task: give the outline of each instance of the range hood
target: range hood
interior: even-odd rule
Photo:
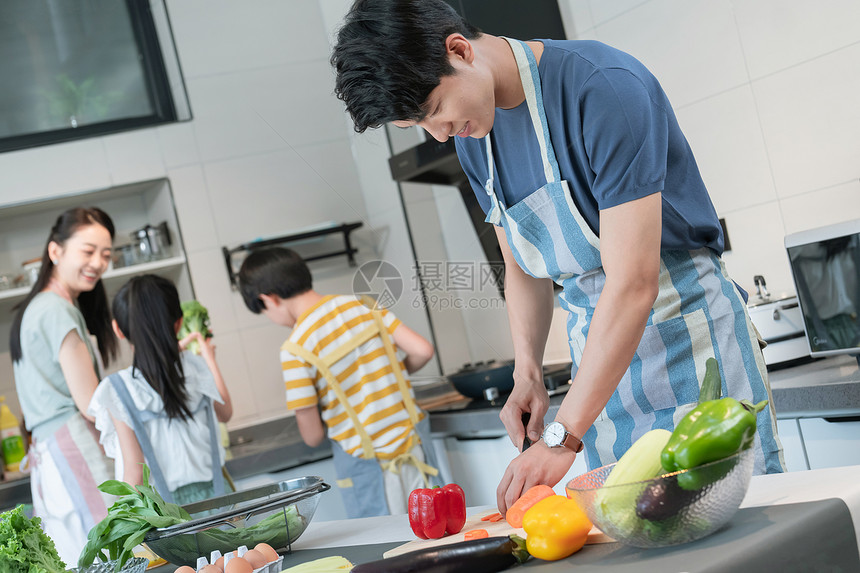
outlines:
[[[457,157],[454,142],[450,138],[444,142],[439,142],[431,139],[395,155],[388,160],[392,176],[396,181],[459,186],[464,183],[468,188],[468,182]]]

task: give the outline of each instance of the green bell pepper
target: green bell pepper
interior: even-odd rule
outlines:
[[[661,464],[665,470],[671,472],[690,469],[726,458],[752,446],[756,429],[756,414],[766,407],[767,399],[754,406],[748,402],[728,397],[702,402],[682,419],[676,427],[669,441],[661,453]],[[678,483],[683,489],[690,490],[699,489],[719,479],[730,471],[734,463],[727,462],[699,470],[686,472],[677,476]]]

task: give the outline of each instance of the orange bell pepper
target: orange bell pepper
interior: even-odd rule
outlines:
[[[592,525],[575,501],[564,496],[555,495],[541,500],[526,511],[523,517],[522,525],[527,534],[526,544],[528,552],[536,558],[551,561],[562,559],[581,549],[585,543]]]

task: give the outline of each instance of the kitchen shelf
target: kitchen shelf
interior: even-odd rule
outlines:
[[[232,259],[234,254],[269,246],[303,242],[333,234],[341,233],[345,249],[302,257],[305,262],[309,262],[339,256],[347,256],[349,266],[355,266],[355,260],[354,256],[359,250],[352,246],[350,235],[353,231],[363,226],[363,222],[353,222],[290,234],[282,236],[248,242],[232,248],[222,247],[222,251],[227,269],[229,280],[233,289],[237,289],[237,278]]]
[[[112,282],[115,279],[148,273],[156,273],[173,269],[181,269],[186,263],[186,257],[181,255],[160,260],[137,264],[110,270],[104,273],[102,280],[106,283]],[[32,287],[28,286],[0,291],[0,301],[10,301],[13,303],[20,299],[24,299]]]

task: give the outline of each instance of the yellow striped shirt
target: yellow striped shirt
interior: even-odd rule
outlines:
[[[360,345],[331,367],[332,374],[337,378],[350,404],[370,436],[377,456],[381,459],[391,459],[398,455],[409,451],[418,444],[417,437],[410,429],[409,417],[381,339],[377,336]],[[357,457],[362,454],[360,438],[352,422],[326,380],[315,368],[282,348],[281,361],[286,393],[287,408],[291,410],[319,406],[330,438],[338,442],[345,452]],[[353,296],[324,296],[321,301],[300,316],[288,340],[302,346],[314,354],[323,357],[344,344],[372,324],[373,318],[369,309]],[[393,314],[382,309],[383,323],[391,336],[401,323]],[[400,366],[406,378],[406,372],[401,358]]]

